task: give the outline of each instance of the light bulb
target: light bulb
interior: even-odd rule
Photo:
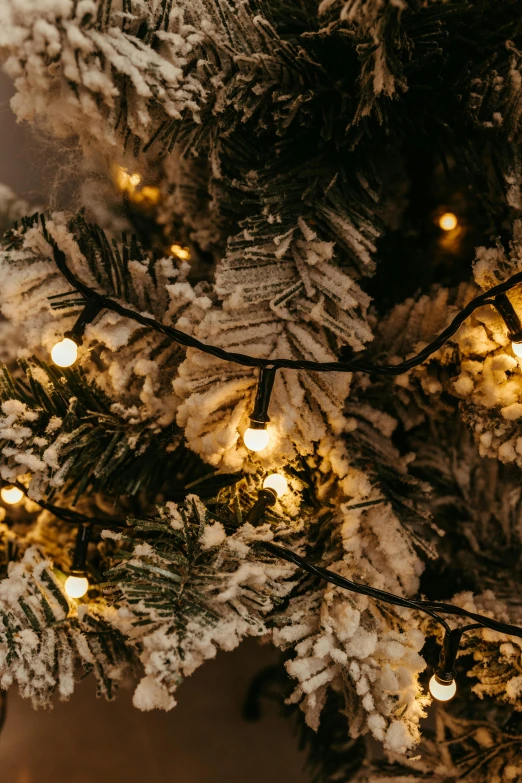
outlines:
[[[53,347],[51,353],[51,358],[56,365],[60,367],[69,367],[76,361],[78,353],[78,347],[76,343],[69,338],[64,338]]]
[[[243,436],[243,440],[247,448],[252,451],[257,452],[263,450],[268,445],[269,439],[269,433],[267,429],[256,429],[248,427]]]
[[[190,260],[191,257],[189,248],[180,246],[179,244],[174,244],[170,246],[170,252],[181,260]]]
[[[24,494],[20,488],[13,486],[4,486],[0,491],[0,496],[3,502],[10,505],[14,505],[20,502],[23,498]]]
[[[450,231],[454,230],[457,226],[458,222],[456,215],[448,212],[442,215],[439,220],[439,227],[445,231]]]
[[[89,588],[89,583],[87,577],[69,576],[65,582],[64,588],[68,597],[76,599],[83,597],[87,592]]]
[[[274,473],[267,476],[264,480],[263,484],[263,488],[273,490],[276,494],[278,498],[282,497],[288,490],[288,484],[286,479],[283,475],[278,473]]]
[[[449,701],[455,694],[457,689],[455,680],[453,680],[447,684],[439,681],[435,675],[433,675],[429,683],[429,689],[432,696],[436,699],[442,701]]]
[[[520,342],[512,342],[512,349],[514,353],[517,357],[522,358],[522,343]]]

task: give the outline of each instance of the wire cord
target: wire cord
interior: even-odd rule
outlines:
[[[233,352],[205,343],[190,335],[175,328],[163,324],[151,317],[142,314],[126,307],[117,301],[92,289],[77,277],[68,266],[66,256],[49,236],[57,267],[73,288],[83,296],[86,302],[96,300],[101,309],[107,309],[163,334],[179,344],[188,348],[193,348],[226,361],[254,368],[304,370],[318,372],[362,372],[393,376],[400,375],[421,364],[444,345],[463,323],[476,309],[487,304],[495,304],[494,297],[503,294],[522,282],[522,272],[517,273],[488,291],[479,295],[473,299],[458,313],[447,327],[430,343],[414,356],[398,364],[392,365],[376,365],[363,360],[322,362],[303,360],[293,360],[285,358],[269,359],[254,357],[241,353]],[[42,221],[45,227],[43,216]]]
[[[468,618],[474,621],[473,626],[467,626],[462,630],[468,630],[478,626],[488,628],[504,634],[522,638],[522,628],[495,620],[479,614],[471,612],[455,605],[424,600],[409,599],[378,589],[352,581],[328,569],[313,565],[302,557],[291,550],[271,542],[262,542],[259,544],[276,556],[293,563],[309,573],[317,576],[337,586],[350,591],[368,596],[380,601],[417,610],[427,614],[444,627],[447,632],[451,630],[447,622],[437,614],[438,612]]]

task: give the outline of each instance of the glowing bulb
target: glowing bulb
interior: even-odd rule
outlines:
[[[144,186],[142,189],[133,195],[132,200],[136,203],[146,202],[144,204],[152,205],[156,204],[160,198],[160,192],[159,188],[151,186]]]
[[[135,189],[141,182],[141,175],[136,172],[129,174],[126,168],[113,163],[112,170],[113,178],[117,186],[122,192],[133,193]]]
[[[12,505],[19,503],[22,499],[24,494],[20,488],[13,486],[8,486],[4,487],[0,490],[0,496],[3,501],[7,504]]]
[[[245,432],[243,436],[243,440],[246,446],[249,450],[257,452],[263,450],[268,445],[269,439],[269,432],[265,429],[256,429],[249,427]]]
[[[170,246],[170,252],[181,260],[190,260],[190,251],[188,248],[180,246],[179,244],[174,244]]]
[[[89,588],[89,583],[87,577],[69,576],[65,582],[64,588],[68,597],[76,599],[83,597],[87,592]]]
[[[69,367],[76,361],[78,353],[78,347],[76,343],[69,338],[64,338],[53,347],[51,353],[51,358],[56,365],[60,367]]]
[[[458,222],[456,215],[448,212],[442,215],[439,220],[439,227],[445,231],[450,231],[454,230],[457,226]]]
[[[449,701],[455,694],[457,689],[455,679],[446,684],[439,681],[435,675],[433,675],[429,683],[429,690],[434,698],[441,701]]]
[[[522,358],[522,343],[520,342],[512,342],[512,349],[516,356],[520,358]]]
[[[267,476],[264,480],[263,484],[263,488],[273,490],[276,494],[278,498],[283,496],[288,490],[288,484],[286,479],[283,475],[276,473]]]

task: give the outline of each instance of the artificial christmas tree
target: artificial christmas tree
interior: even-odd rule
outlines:
[[[231,650],[247,636],[263,637],[284,651],[273,681],[289,714],[300,719],[315,781],[522,780],[522,617],[518,592],[521,548],[522,384],[522,171],[519,152],[520,6],[515,1],[357,0],[271,2],[212,0],[0,0],[0,51],[16,89],[12,110],[67,150],[60,178],[72,186],[67,209],[32,210],[6,191],[0,194],[5,232],[0,253],[3,353],[0,475],[4,508],[0,594],[0,686],[17,686],[36,706],[72,695],[79,666],[94,674],[100,693],[109,698],[129,670],[139,678],[133,702],[141,710],[174,708],[181,681],[220,649]]]

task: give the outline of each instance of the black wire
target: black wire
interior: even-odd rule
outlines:
[[[194,348],[223,360],[255,368],[291,369],[321,372],[352,372],[357,371],[387,375],[400,375],[424,362],[431,355],[440,349],[470,315],[478,308],[486,304],[494,304],[494,297],[504,293],[522,282],[522,272],[517,273],[498,285],[474,298],[455,317],[439,336],[413,357],[395,365],[376,365],[362,361],[347,361],[319,362],[303,360],[280,359],[265,359],[234,352],[204,343],[192,336],[128,308],[111,298],[97,292],[77,278],[67,265],[66,256],[49,236],[49,241],[53,248],[55,263],[68,282],[88,300],[96,300],[102,309],[108,309],[169,337],[177,343],[186,347]]]
[[[437,614],[437,612],[464,617],[474,620],[474,624],[460,630],[470,630],[475,627],[486,627],[499,632],[522,638],[522,628],[495,620],[466,610],[460,607],[449,604],[424,600],[408,599],[395,595],[391,593],[354,582],[332,571],[312,564],[294,552],[271,542],[260,542],[260,545],[272,553],[333,584],[349,591],[365,595],[390,604],[418,610],[428,615],[450,632],[451,630],[447,622]]]
[[[28,491],[24,485],[18,482],[10,482],[0,478],[0,487],[16,487],[30,500],[51,513],[58,519],[69,524],[77,525],[88,524],[110,528],[127,528],[130,526],[125,522],[110,519],[89,517],[85,515],[67,508],[57,506],[44,499],[35,500],[29,497]]]
[[[477,627],[487,627],[502,633],[522,638],[522,628],[497,621],[450,604],[423,600],[409,599],[366,585],[359,584],[320,566],[313,565],[293,551],[271,542],[258,542],[268,551],[337,586],[390,604],[420,611],[431,617],[447,631],[451,632],[449,625],[437,612],[464,617],[474,620],[474,625],[463,627],[462,632]],[[106,527],[127,528],[127,523],[108,519],[92,518],[71,510],[56,506],[40,498],[36,503],[63,521],[80,526],[87,523]],[[27,489],[17,481],[13,484],[0,479],[0,486],[16,486],[28,497]]]

